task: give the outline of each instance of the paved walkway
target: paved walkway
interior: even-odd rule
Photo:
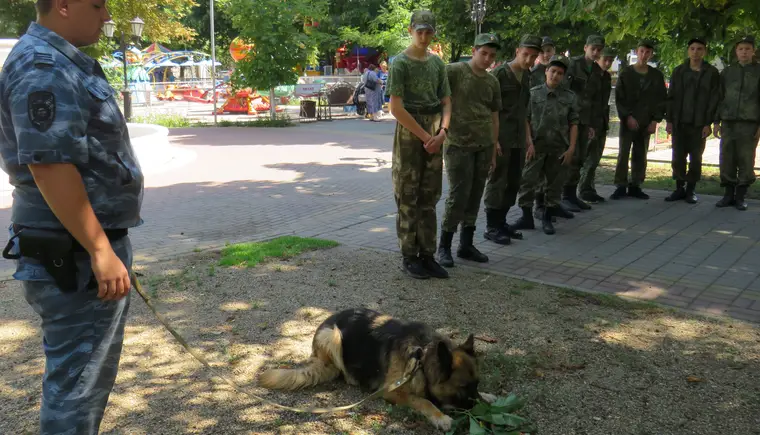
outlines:
[[[144,212],[145,226],[132,231],[137,262],[156,261],[199,248],[218,247],[225,244],[286,234],[330,238],[350,245],[398,251],[395,234],[395,205],[391,194],[390,167],[393,122],[373,123],[358,120],[312,124],[286,129],[223,128],[173,129],[171,139],[181,152],[181,164],[166,164],[166,170],[155,166],[146,177]],[[645,201],[629,199],[599,205],[571,220],[559,220],[556,236],[547,236],[539,231],[526,232],[525,240],[502,247],[483,241],[484,216],[479,221],[477,244],[492,259],[488,264],[475,266],[547,283],[567,285],[592,291],[621,294],[683,308],[760,322],[760,203],[751,202],[749,212],[714,208],[715,197],[702,196],[698,205],[664,203],[665,192],[652,192],[652,199]],[[9,222],[9,201],[0,212],[0,221]],[[9,276],[11,263],[3,262],[2,275]],[[611,189],[604,187],[602,193],[609,196]]]

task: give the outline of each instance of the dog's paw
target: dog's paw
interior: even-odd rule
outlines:
[[[490,404],[495,402],[497,400],[497,396],[487,393],[479,392],[480,396],[483,401]]]
[[[448,431],[452,428],[453,419],[449,416],[441,413],[440,416],[434,416],[430,418],[430,422],[431,422],[433,426],[444,431]]]

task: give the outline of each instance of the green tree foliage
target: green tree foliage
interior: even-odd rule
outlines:
[[[17,38],[24,34],[30,23],[36,20],[36,12],[34,6],[35,0],[4,0],[0,2],[0,38]]]
[[[316,63],[318,48],[324,36],[318,29],[312,29],[308,35],[304,29],[304,23],[310,20],[320,21],[327,15],[327,0],[257,0],[253,3],[249,0],[230,0],[229,12],[234,28],[238,30],[240,37],[248,43],[253,43],[254,47],[247,57],[235,65],[236,73],[233,77],[233,85],[239,88],[248,87],[264,90],[280,85],[296,84],[298,77],[297,67]]]
[[[196,36],[191,40],[170,44],[169,47],[174,48],[192,49],[211,54],[210,9],[210,0],[196,0],[197,4],[182,20],[182,25],[195,30]],[[217,60],[224,64],[228,65],[232,63],[232,59],[229,53],[230,42],[238,36],[238,32],[233,26],[231,17],[229,13],[230,0],[214,0],[214,21],[216,56]]]

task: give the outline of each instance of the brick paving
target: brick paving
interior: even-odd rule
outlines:
[[[288,129],[214,128],[172,130],[171,142],[185,152],[195,152],[195,158],[184,166],[146,175],[144,210],[145,226],[132,231],[137,262],[150,262],[199,249],[217,247],[241,241],[258,240],[285,234],[325,237],[353,246],[398,251],[395,233],[395,206],[391,192],[390,165],[393,122],[373,123],[358,120],[310,124]],[[559,220],[555,236],[546,236],[540,231],[525,231],[525,239],[502,247],[483,240],[484,216],[479,217],[476,243],[492,260],[486,264],[465,264],[516,277],[595,292],[618,294],[700,312],[760,323],[760,204],[751,200],[749,212],[714,208],[717,197],[702,195],[698,205],[664,203],[667,192],[649,192],[652,198],[647,201],[629,199],[601,204],[571,220]],[[0,221],[9,222],[9,202],[0,212]],[[3,261],[0,275],[9,277],[11,264]],[[612,188],[604,186],[599,192],[608,197]],[[510,220],[516,219],[517,210],[513,208]],[[437,209],[442,212],[443,198]]]

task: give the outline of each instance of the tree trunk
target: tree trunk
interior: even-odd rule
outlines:
[[[271,88],[270,91],[269,101],[270,105],[270,120],[274,120],[276,116],[276,112],[275,110],[276,106],[275,101],[275,92],[274,88]]]

